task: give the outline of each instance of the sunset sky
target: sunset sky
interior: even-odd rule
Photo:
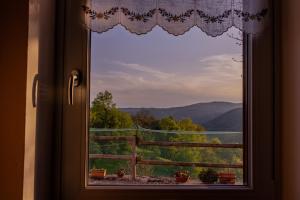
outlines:
[[[242,47],[236,44],[236,41],[229,37],[226,33],[219,37],[214,38],[207,35],[197,28],[193,28],[188,32],[181,36],[174,36],[169,34],[158,27],[148,34],[139,36],[128,32],[123,27],[119,26],[102,34],[92,33],[91,64],[91,98],[92,100],[97,92],[107,90],[111,92],[118,107],[165,107],[182,106],[200,102],[221,101],[242,102],[242,63],[232,60],[241,60],[242,51]],[[238,30],[232,29],[227,33],[233,33],[238,36]]]

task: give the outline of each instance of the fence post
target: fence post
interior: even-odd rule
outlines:
[[[132,153],[131,166],[132,180],[135,180],[136,178],[136,164],[137,154],[136,149],[137,137],[136,134],[132,141]]]

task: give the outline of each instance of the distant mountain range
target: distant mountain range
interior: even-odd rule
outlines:
[[[134,115],[141,110],[145,110],[155,117],[159,119],[168,116],[172,116],[176,119],[180,120],[186,118],[191,118],[194,122],[202,125],[209,131],[242,131],[242,103],[222,102],[209,102],[207,103],[199,103],[186,106],[179,107],[161,108],[120,108],[121,110],[130,114]]]

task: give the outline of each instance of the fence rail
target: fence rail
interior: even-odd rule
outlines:
[[[141,139],[136,136],[94,136],[93,139],[97,141],[127,141],[131,145],[132,153],[131,155],[123,155],[101,154],[90,154],[89,157],[91,159],[103,159],[122,160],[126,160],[131,161],[131,167],[132,179],[135,180],[136,178],[136,164],[149,165],[157,165],[180,166],[204,167],[221,168],[243,168],[243,164],[234,164],[212,163],[190,162],[167,161],[161,160],[144,160],[137,156],[136,150],[137,146],[156,146],[169,147],[173,146],[180,147],[197,147],[220,148],[243,148],[243,144],[214,144],[208,143],[186,142],[177,142],[155,141],[145,141]]]
[[[167,146],[186,147],[203,147],[220,148],[243,148],[243,145],[239,144],[219,144],[205,143],[187,142],[174,142],[156,141],[144,141],[142,140],[138,142],[138,145],[145,145],[162,146]]]
[[[135,138],[135,136],[94,136],[93,139],[97,141],[133,141]]]
[[[131,160],[132,158],[132,156],[130,155],[120,155],[104,154],[90,154],[89,157],[91,159],[97,159],[102,158],[116,160]]]
[[[204,167],[221,168],[241,168],[244,166],[241,164],[212,164],[208,163],[192,162],[185,162],[169,161],[151,160],[141,160],[137,162],[138,164],[151,165],[164,165],[179,166],[183,166],[200,167]]]

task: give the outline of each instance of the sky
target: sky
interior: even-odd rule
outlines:
[[[98,92],[106,90],[110,91],[113,96],[113,101],[120,107],[168,107],[183,106],[203,102],[219,101],[242,102],[242,63],[240,62],[242,53],[242,47],[236,44],[236,41],[228,36],[229,33],[238,36],[238,30],[233,28],[221,36],[217,37],[208,36],[197,28],[193,28],[182,36],[173,36],[164,31],[159,27],[154,28],[151,32],[144,35],[137,35],[130,33],[120,26],[118,26],[113,29],[101,34],[97,33],[92,33],[91,44],[91,102]]]

